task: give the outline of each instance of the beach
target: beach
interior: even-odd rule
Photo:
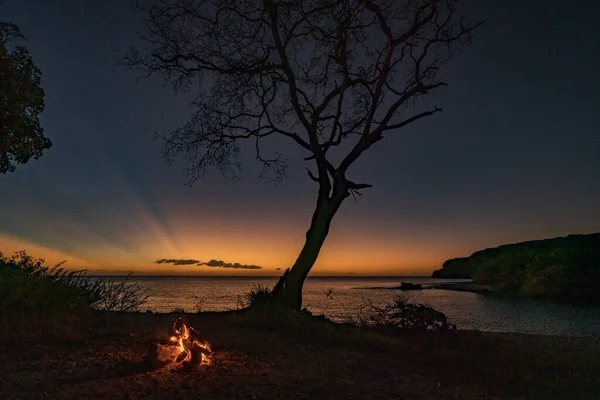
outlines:
[[[56,340],[47,341],[43,338],[24,337],[19,346],[3,343],[0,353],[0,396],[5,399],[167,399],[190,398],[231,399],[453,399],[595,399],[600,388],[600,339],[475,332],[392,334],[339,325],[307,316],[278,318],[240,313],[212,313],[183,315],[186,322],[211,344],[214,354],[214,364],[187,370],[167,367],[151,371],[145,361],[148,344],[165,339],[176,314],[122,313],[95,313],[90,321],[74,324]]]

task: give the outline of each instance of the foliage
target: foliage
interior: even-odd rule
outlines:
[[[253,309],[269,307],[273,303],[269,301],[273,295],[273,291],[268,287],[257,284],[255,284],[252,289],[241,297],[238,297],[238,308],[255,308]]]
[[[464,270],[469,272],[459,277],[473,277],[475,283],[489,285],[498,292],[517,293],[532,296],[541,296],[595,302],[600,303],[600,291],[596,289],[600,278],[600,233],[585,235],[570,235],[565,237],[511,244],[479,251],[469,257],[446,261],[442,270],[435,271],[434,276],[444,278],[463,274]]]
[[[433,278],[439,278],[456,279],[467,278],[472,279],[474,274],[474,269],[472,264],[468,262],[466,257],[461,258],[456,258],[448,260],[443,263],[442,268],[433,272],[432,275]]]
[[[85,277],[85,271],[64,269],[61,263],[53,267],[45,266],[43,259],[34,259],[24,251],[20,251],[10,258],[4,256],[0,252],[0,311],[4,314],[32,314],[83,313],[90,310],[111,311],[134,311],[147,300],[149,296],[147,291],[136,284],[127,284],[127,278],[119,283],[112,279],[99,279],[93,280]]]
[[[411,303],[404,295],[395,295],[391,302],[383,306],[377,306],[372,301],[368,300],[363,304],[356,318],[347,318],[346,322],[361,326],[369,326],[379,328],[398,328],[407,330],[426,331],[451,331],[456,329],[455,325],[448,322],[446,317],[443,313],[425,305],[416,303]]]
[[[16,163],[25,164],[32,158],[39,159],[45,150],[50,148],[52,143],[43,133],[43,129],[40,125],[39,115],[44,109],[44,91],[41,86],[41,72],[34,63],[27,49],[18,43],[24,39],[17,26],[9,23],[0,22],[0,174],[14,171]]]

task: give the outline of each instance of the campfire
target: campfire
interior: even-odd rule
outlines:
[[[175,319],[172,328],[172,334],[169,339],[171,341],[167,344],[152,343],[149,347],[147,356],[150,364],[157,368],[171,364],[187,367],[192,367],[196,365],[210,365],[212,362],[212,351],[209,343],[205,341],[201,341],[197,331],[184,323],[181,317]]]

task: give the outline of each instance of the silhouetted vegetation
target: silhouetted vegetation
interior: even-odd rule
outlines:
[[[144,44],[130,52],[122,61],[122,65],[139,70],[141,77],[160,76],[177,91],[198,91],[193,103],[194,111],[189,122],[161,136],[165,146],[163,156],[170,163],[183,155],[189,185],[203,177],[208,168],[214,168],[226,176],[237,178],[241,142],[250,142],[263,166],[262,174],[277,182],[287,176],[286,158],[281,154],[267,155],[262,144],[274,136],[293,142],[306,152],[307,176],[319,185],[316,206],[303,248],[282,284],[273,288],[279,294],[269,298],[297,311],[301,308],[303,283],[317,259],[329,231],[331,221],[346,198],[358,195],[371,184],[352,182],[347,172],[365,152],[385,137],[441,111],[436,105],[420,103],[422,97],[447,85],[438,73],[471,38],[471,33],[481,24],[470,24],[457,11],[456,0],[430,1],[314,1],[274,1],[254,2],[238,1],[136,0],[135,4],[145,17],[146,29],[141,35]]]
[[[469,257],[461,257],[447,260],[443,263],[442,268],[433,272],[432,275],[433,278],[462,279],[473,279],[475,269],[473,264],[467,261]]]
[[[345,321],[360,326],[367,326],[379,328],[396,328],[420,331],[452,331],[456,330],[456,326],[448,322],[445,314],[432,308],[422,304],[409,302],[408,298],[402,295],[395,295],[391,302],[383,306],[376,305],[371,301],[366,301],[361,307],[357,316],[349,318]]]
[[[121,397],[139,393],[146,398],[202,397],[229,398],[246,392],[257,398],[389,398],[390,393],[412,398],[503,398],[524,397],[534,399],[567,398],[593,398],[599,389],[597,377],[600,371],[598,339],[566,338],[457,331],[450,334],[431,333],[453,329],[443,314],[422,305],[410,304],[404,297],[397,297],[387,306],[365,306],[361,323],[335,323],[323,318],[314,317],[308,312],[273,312],[270,305],[261,310],[259,306],[273,291],[258,285],[244,297],[246,304],[255,304],[246,312],[184,314],[185,322],[198,329],[215,348],[213,367],[180,373],[169,371],[153,374],[141,370],[148,344],[167,334],[174,315],[138,313],[96,313],[84,324],[80,321],[92,313],[93,296],[80,283],[79,276],[58,267],[47,267],[22,252],[10,258],[0,256],[0,334],[9,334],[15,340],[7,344],[0,341],[0,365],[5,385],[0,385],[0,398],[41,396],[52,398]],[[52,346],[34,346],[41,337],[49,334],[54,335]],[[11,311],[10,305],[21,307],[17,312]],[[331,290],[324,293],[328,299],[333,295]]]
[[[251,308],[258,309],[271,308],[273,303],[270,298],[273,296],[273,290],[268,287],[257,284],[248,292],[238,297],[238,308]]]
[[[62,267],[64,262],[52,267],[44,265],[45,259],[35,259],[24,251],[20,251],[8,259],[0,253],[0,265],[3,299],[2,306],[21,310],[19,311],[48,312],[70,310],[89,309],[103,311],[134,311],[147,300],[148,296],[147,290],[143,289],[137,284],[129,284],[126,277],[121,281],[97,278],[93,280],[85,278],[86,270],[67,270]]]
[[[393,296],[390,302],[382,306],[377,305],[370,300],[365,300],[356,315],[347,315],[343,318],[344,323],[360,327],[388,328],[421,331],[456,331],[456,326],[448,321],[446,316],[441,312],[422,304],[410,302],[406,296],[399,294]],[[251,290],[238,298],[238,309],[245,309],[269,315],[274,311],[284,311],[278,314],[280,318],[306,320],[306,316],[314,315],[307,309],[303,309],[301,313],[291,312],[286,308],[275,308],[271,296],[277,295],[276,291],[258,284],[254,286]],[[333,289],[331,288],[325,292],[326,299],[333,300]],[[322,315],[318,315],[317,319],[329,319]]]
[[[206,296],[200,296],[197,295],[193,296],[194,301],[194,305],[193,307],[195,312],[198,313],[202,313],[204,310],[206,300]]]
[[[41,72],[34,63],[26,47],[21,44],[25,39],[16,25],[0,21],[0,174],[14,171],[17,163],[24,164],[32,158],[36,159],[40,158],[45,150],[51,147],[52,143],[43,133],[43,129],[40,125],[39,115],[44,109],[44,91],[41,86]]]
[[[492,290],[501,293],[518,293],[530,296],[549,297],[575,301],[582,301],[600,304],[600,233],[584,235],[570,235],[565,237],[516,243],[478,251],[469,257],[449,260],[444,263],[443,268],[434,272],[432,276],[438,278],[474,278],[474,283],[491,286]]]
[[[99,278],[95,281],[85,280],[86,284],[80,284],[80,287],[85,290],[91,292],[93,301],[89,305],[90,309],[101,311],[119,311],[124,312],[137,311],[142,304],[144,304],[150,295],[148,289],[144,289],[137,283],[132,284],[128,282],[129,274],[122,280]],[[84,272],[78,280],[83,282]]]
[[[27,331],[38,334],[53,334],[55,330],[61,331],[70,329],[74,323],[90,315],[92,311],[134,311],[148,299],[148,291],[135,284],[129,284],[126,279],[119,282],[112,279],[85,279],[85,271],[64,269],[61,263],[53,267],[45,266],[43,259],[35,259],[22,250],[11,257],[6,257],[0,252],[0,325],[5,329],[0,334],[18,334]]]

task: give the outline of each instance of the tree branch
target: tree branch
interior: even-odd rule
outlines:
[[[310,169],[308,168],[306,168],[306,170],[311,180],[316,181],[314,182],[319,182],[319,179],[316,177],[314,175]]]
[[[311,126],[300,106],[298,96],[296,80],[295,76],[279,34],[278,27],[278,18],[277,11],[279,6],[271,0],[265,0],[264,2],[270,17],[271,29],[276,48],[282,63],[282,68],[288,80],[290,100],[296,112],[298,118],[307,131],[311,131]]]
[[[368,149],[382,139],[384,132],[404,128],[441,110],[438,106],[428,110],[416,110],[413,115],[398,115],[410,103],[445,83],[438,78],[438,73],[462,45],[471,40],[471,32],[481,24],[469,25],[456,13],[456,0],[370,0],[296,1],[264,0],[260,2],[229,0],[136,0],[136,4],[146,17],[146,31],[141,35],[143,46],[133,50],[120,63],[126,67],[139,69],[142,78],[158,74],[176,90],[198,90],[192,105],[195,110],[188,123],[162,135],[165,146],[163,154],[168,162],[183,155],[190,184],[203,175],[207,167],[214,167],[224,174],[235,177],[240,165],[238,157],[242,140],[255,138],[256,158],[264,166],[261,175],[268,173],[277,181],[285,176],[286,158],[278,152],[267,158],[260,149],[261,141],[272,136],[287,137],[306,152],[305,161],[315,161],[318,171],[308,177],[319,182],[320,198],[345,197],[369,186],[346,181],[345,175],[349,167]]]
[[[413,116],[399,123],[391,125],[388,125],[380,130],[384,131],[396,129],[403,128],[403,127],[420,119],[434,114],[443,110],[441,108],[436,107],[432,110],[426,111],[419,114]]]

